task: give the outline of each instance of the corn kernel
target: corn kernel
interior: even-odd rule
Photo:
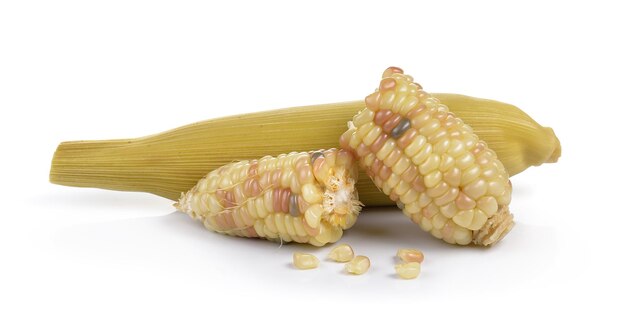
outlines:
[[[345,265],[345,269],[347,272],[351,274],[360,275],[365,273],[369,270],[370,266],[370,262],[369,258],[365,256],[360,255],[355,257]]]
[[[319,264],[319,260],[314,255],[306,253],[299,252],[295,252],[293,255],[293,265],[298,269],[312,269],[317,268]]]
[[[331,260],[338,262],[348,262],[354,258],[354,252],[350,245],[346,244],[340,244],[332,249],[328,256]]]

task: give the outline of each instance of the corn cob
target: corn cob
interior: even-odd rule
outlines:
[[[489,246],[502,238],[514,225],[508,207],[511,197],[511,187],[508,174],[493,150],[473,132],[472,128],[449,111],[448,107],[426,92],[399,68],[389,67],[383,74],[378,90],[365,99],[367,107],[358,113],[349,124],[349,129],[340,137],[340,145],[358,155],[360,163],[377,186],[403,209],[404,213],[423,229],[449,243],[465,245],[471,243]]]
[[[233,160],[257,159],[266,155],[276,155],[294,150],[313,150],[338,147],[338,137],[344,132],[346,122],[366,106],[362,101],[283,109],[229,117],[196,123],[155,135],[133,139],[97,141],[75,141],[61,143],[55,152],[50,172],[50,182],[57,184],[81,187],[95,187],[115,190],[148,192],[174,200],[178,199],[180,193],[189,190],[205,174]],[[514,106],[494,101],[451,94],[434,94],[458,116],[474,127],[475,133],[489,144],[498,155],[512,176],[530,166],[556,161],[560,152],[559,143],[551,129],[542,127],[522,111]],[[366,175],[362,175],[357,184],[361,201],[367,206],[394,205],[387,196],[380,192]]]
[[[175,204],[176,208],[203,222],[208,229],[228,235],[247,237],[258,237],[289,242],[308,243],[318,246],[337,241],[342,235],[343,229],[349,228],[354,224],[361,207],[355,188],[355,184],[358,173],[356,164],[351,154],[343,150],[330,149],[311,152],[294,152],[276,157],[266,156],[258,160],[242,161],[225,165],[211,172],[203,178]]]

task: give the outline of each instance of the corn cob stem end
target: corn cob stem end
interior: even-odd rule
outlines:
[[[489,218],[482,228],[473,233],[473,243],[479,245],[488,246],[496,243],[506,236],[508,233],[514,226],[513,216],[510,212],[508,205],[505,205],[500,208],[496,214]]]

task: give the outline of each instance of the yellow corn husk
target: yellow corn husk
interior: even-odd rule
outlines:
[[[365,99],[366,108],[358,113],[349,124],[349,128],[340,138],[340,146],[358,155],[361,166],[365,168],[368,175],[381,190],[400,206],[405,214],[426,231],[448,243],[466,245],[472,243],[486,246],[499,241],[513,226],[512,216],[508,208],[511,198],[511,187],[508,173],[493,150],[473,132],[472,128],[449,110],[447,106],[426,92],[399,68],[391,67],[384,72],[379,88]]]
[[[134,139],[64,142],[59,145],[54,155],[50,172],[50,182],[57,184],[81,187],[92,187],[116,190],[148,192],[174,200],[183,192],[189,190],[206,173],[234,160],[256,159],[268,155],[277,155],[297,150],[313,150],[339,147],[338,139],[345,130],[346,123],[359,111],[365,107],[365,102],[360,101],[281,109],[203,121],[158,134]],[[453,94],[434,94],[453,112],[473,127],[475,132],[496,152],[512,176],[530,166],[556,161],[560,151],[560,145],[552,130],[541,126],[525,113],[514,106],[494,101]],[[361,201],[367,206],[393,205],[386,195],[380,192],[366,175],[362,175],[357,185]]]
[[[358,170],[352,154],[344,150],[329,149],[324,151],[306,152],[283,154],[276,157],[267,156],[257,160],[235,162],[216,169],[203,178],[189,191],[183,194],[175,206],[192,217],[201,220],[208,229],[224,234],[245,237],[257,237],[288,242],[308,243],[317,246],[335,242],[342,236],[343,230],[351,227],[355,222],[361,206],[355,188]]]

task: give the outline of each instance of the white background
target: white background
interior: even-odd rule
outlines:
[[[624,131],[624,11],[603,1],[530,3],[418,1],[344,4],[322,1],[304,4],[270,2],[122,1],[2,1],[0,7],[1,196],[0,227],[0,320],[192,319],[239,318],[286,320],[378,317],[416,319],[524,319],[531,317],[623,317],[624,257]],[[502,242],[489,250],[448,246],[422,232],[396,209],[367,210],[344,238],[359,253],[370,257],[374,266],[368,274],[356,277],[341,273],[342,266],[323,260],[318,270],[298,271],[290,266],[293,250],[311,251],[323,259],[329,249],[232,238],[211,233],[183,214],[174,211],[170,201],[152,195],[54,186],[47,181],[50,160],[58,142],[66,140],[123,138],[151,134],[206,118],[283,107],[361,99],[376,87],[382,71],[390,65],[400,66],[431,92],[453,92],[505,101],[521,107],[543,125],[553,127],[562,142],[563,155],[559,163],[533,168],[513,178],[513,209],[518,225]],[[393,277],[393,256],[399,247],[419,247],[425,252],[422,276],[407,282]]]

